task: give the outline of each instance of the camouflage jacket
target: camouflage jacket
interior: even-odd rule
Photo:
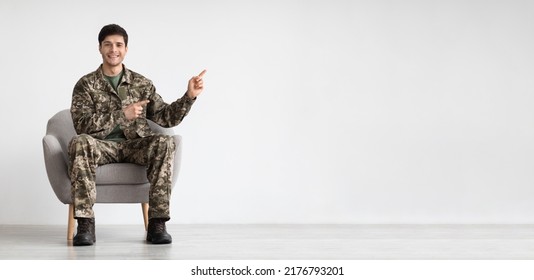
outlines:
[[[124,67],[124,73],[117,88],[121,95],[126,94],[126,98],[122,101],[118,94],[104,77],[101,65],[97,70],[82,77],[75,85],[72,97],[71,112],[75,130],[79,134],[87,134],[99,139],[104,139],[118,124],[123,131],[127,139],[131,139],[149,136],[154,134],[148,125],[147,118],[164,127],[172,127],[178,125],[188,113],[194,101],[186,95],[170,104],[165,103],[159,94],[157,94],[154,86],[150,80]],[[132,121],[127,120],[122,108],[128,105],[143,100],[150,100],[143,111],[142,116]]]

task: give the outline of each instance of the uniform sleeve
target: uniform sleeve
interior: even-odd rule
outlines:
[[[189,112],[192,106],[196,99],[191,99],[185,94],[180,98],[170,104],[165,103],[159,94],[157,94],[154,86],[152,85],[149,90],[150,92],[150,103],[148,103],[147,114],[147,118],[153,121],[163,127],[173,127],[179,125],[181,122]]]
[[[127,120],[124,113],[121,109],[111,111],[109,96],[97,93],[89,80],[82,78],[77,83],[74,88],[72,97],[71,112],[75,130],[79,134],[88,134],[96,137],[102,139],[110,133],[116,125],[122,125],[126,124]]]

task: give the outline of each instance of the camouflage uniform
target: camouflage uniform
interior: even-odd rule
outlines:
[[[117,162],[126,162],[139,164],[147,167],[147,177],[150,183],[149,202],[149,218],[170,218],[169,211],[169,201],[171,193],[171,183],[175,144],[172,136],[155,134],[150,128],[147,121],[149,119],[164,127],[172,127],[178,125],[188,113],[194,101],[186,95],[170,104],[165,103],[155,89],[151,81],[139,74],[125,68],[116,92],[104,77],[101,65],[97,70],[82,77],[74,87],[71,108],[71,112],[75,129],[78,135],[72,139],[69,145],[70,164],[69,169],[72,186],[72,192],[74,207],[74,217],[79,218],[91,218],[95,216],[92,207],[96,200],[95,175],[97,166]],[[131,121],[127,120],[122,108],[131,104],[143,100],[150,100],[143,110],[142,116]],[[127,138],[123,141],[110,141],[104,139],[118,124]],[[119,94],[123,97],[122,101]]]

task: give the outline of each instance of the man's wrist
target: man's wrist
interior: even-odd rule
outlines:
[[[189,92],[188,90],[185,94],[185,95],[188,99],[193,101],[196,100],[196,97],[191,97],[190,93]]]

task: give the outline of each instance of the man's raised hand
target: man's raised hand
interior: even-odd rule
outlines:
[[[188,87],[187,94],[189,98],[193,99],[195,98],[202,92],[203,88],[203,77],[207,70],[203,70],[198,76],[195,76],[190,79],[188,83]]]

